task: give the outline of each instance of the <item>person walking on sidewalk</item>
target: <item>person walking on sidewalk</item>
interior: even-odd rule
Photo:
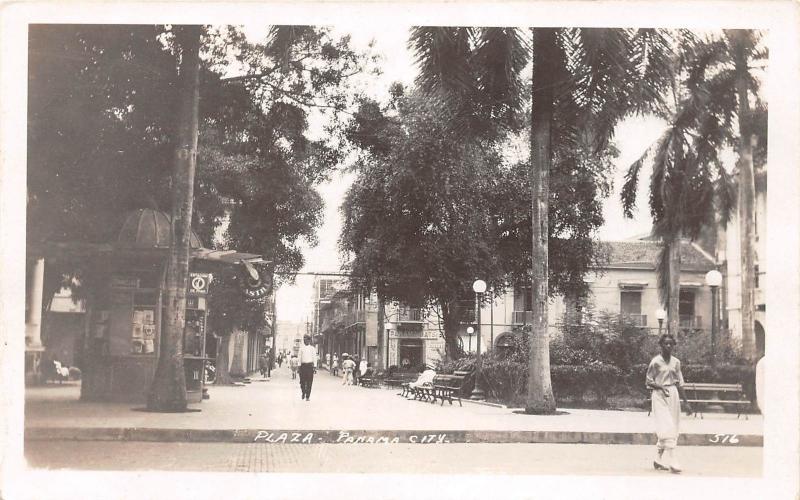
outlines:
[[[292,379],[296,379],[297,377],[297,373],[299,365],[299,360],[296,354],[292,354],[289,360],[289,367],[292,373]]]
[[[358,371],[359,377],[366,375],[366,374],[368,367],[368,363],[366,359],[367,358],[362,357],[359,363]]]
[[[342,363],[343,381],[343,385],[353,385],[353,373],[355,368],[355,364],[353,360],[349,356],[347,353],[343,353],[342,357],[344,361]]]
[[[331,373],[333,376],[337,376],[339,371],[339,359],[338,357],[335,353],[332,358]]]
[[[264,351],[259,358],[259,368],[262,378],[266,378],[267,372],[268,360],[268,356],[266,351]]]
[[[661,353],[653,358],[648,367],[646,378],[646,387],[651,390],[651,409],[654,417],[657,437],[657,456],[653,463],[655,470],[668,470],[674,473],[681,473],[681,468],[677,459],[675,451],[679,434],[680,411],[681,411],[679,396],[685,402],[687,414],[692,414],[691,406],[683,389],[684,381],[679,360],[672,355],[672,351],[676,343],[674,336],[670,333],[665,333],[660,337],[659,342]]]
[[[358,385],[359,381],[360,373],[360,364],[358,355],[351,356],[354,363],[352,377],[353,385]]]
[[[310,401],[310,395],[313,382],[313,377],[316,370],[315,364],[317,357],[316,349],[311,344],[311,336],[305,335],[303,339],[305,344],[300,349],[299,363],[300,361],[299,371],[301,391],[301,399],[305,399],[306,401]]]

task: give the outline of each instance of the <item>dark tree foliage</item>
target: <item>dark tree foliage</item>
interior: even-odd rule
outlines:
[[[81,25],[33,25],[30,30],[28,162],[28,241],[113,241],[127,211],[145,206],[169,212],[178,63],[171,26]],[[303,266],[298,242],[315,243],[315,229],[320,225],[322,202],[314,188],[337,164],[340,159],[337,146],[306,138],[310,113],[322,112],[330,128],[335,128],[351,97],[346,78],[363,70],[364,56],[351,50],[347,38],[336,39],[325,29],[305,27],[276,27],[264,44],[250,43],[236,27],[208,28],[203,37],[200,99],[200,146],[195,187],[193,227],[208,247],[227,207],[232,211],[227,245],[263,254],[279,263],[279,270],[291,271]],[[241,74],[223,78],[234,64]]]
[[[397,114],[388,117],[375,102],[365,102],[356,114],[347,133],[348,137],[365,152],[357,163],[358,176],[349,190],[342,207],[344,223],[339,249],[352,258],[351,271],[358,279],[358,286],[375,287],[381,296],[390,300],[399,300],[415,306],[437,305],[443,316],[448,353],[455,356],[457,349],[457,333],[463,302],[472,298],[471,283],[478,276],[497,288],[503,288],[505,275],[503,264],[497,257],[499,240],[496,228],[500,223],[492,209],[503,174],[502,160],[491,144],[466,143],[444,123],[436,107],[427,100],[414,95],[396,98]]]
[[[441,104],[418,95],[402,97],[396,92],[388,111],[373,101],[363,102],[346,132],[349,139],[364,152],[356,168],[358,175],[343,204],[344,226],[339,248],[352,257],[352,273],[366,279],[383,297],[415,304],[433,304],[443,310],[446,336],[452,341],[461,316],[461,306],[472,297],[471,282],[479,276],[498,291],[511,283],[525,283],[529,280],[530,252],[529,166],[526,161],[507,164],[492,141],[465,140],[441,112]],[[553,172],[550,235],[551,244],[557,251],[551,261],[551,294],[585,294],[584,272],[604,261],[593,241],[594,231],[603,222],[600,199],[608,194],[609,186],[606,177],[614,151],[611,147],[602,155],[593,155],[589,147],[579,152],[565,147],[557,149]]]
[[[170,50],[164,26],[121,26],[35,25],[30,28],[28,127],[28,241],[57,240],[105,242],[115,237],[125,211],[142,206],[168,208],[168,179],[173,150],[171,145],[176,107],[177,60]]]

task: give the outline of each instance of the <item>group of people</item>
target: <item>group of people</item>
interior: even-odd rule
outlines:
[[[342,385],[358,385],[358,380],[362,374],[366,375],[370,369],[368,362],[364,359],[359,360],[357,355],[352,356],[346,352],[342,354],[341,362],[337,354],[328,355],[328,364],[330,372],[333,376],[338,376],[341,371],[342,381]]]

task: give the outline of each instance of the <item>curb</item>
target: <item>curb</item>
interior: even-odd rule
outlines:
[[[65,441],[118,441],[226,443],[303,444],[437,444],[460,443],[528,443],[569,444],[642,445],[655,445],[656,439],[653,433],[636,433],[557,431],[429,430],[317,430],[295,429],[179,429],[157,428],[92,428],[70,427],[30,427],[25,429],[25,440],[36,441],[60,440]],[[686,446],[763,447],[763,435],[708,434],[682,434],[679,439],[679,445]]]

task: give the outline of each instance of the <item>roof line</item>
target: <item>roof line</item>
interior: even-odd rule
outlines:
[[[716,259],[707,252],[695,242],[694,241],[690,241],[689,243],[712,263],[715,265],[717,265]]]

